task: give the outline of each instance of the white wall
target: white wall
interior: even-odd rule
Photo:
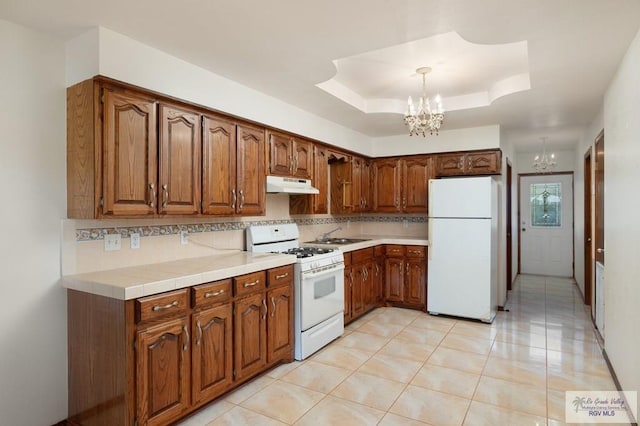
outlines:
[[[102,27],[95,28],[67,43],[67,85],[71,85],[99,74],[244,118],[336,145],[367,155],[372,155],[370,137],[316,116],[301,109],[237,83],[108,29]]]
[[[0,246],[0,268],[2,272],[0,291],[3,302],[0,312],[0,423],[8,425],[49,425],[65,419],[67,411],[66,293],[60,284],[60,223],[65,214],[65,154],[66,150],[65,117],[64,45],[49,35],[35,32],[0,19],[0,56],[2,60],[0,71],[0,130],[0,191],[3,201],[0,218],[3,228],[3,240]]]
[[[427,137],[402,135],[373,138],[372,141],[373,151],[372,155],[377,157],[431,153],[453,151],[500,148],[500,126],[494,125],[488,126],[441,131],[439,135],[428,135]]]
[[[637,33],[605,95],[604,108],[605,150],[605,180],[604,217],[605,237],[604,242],[605,256],[605,348],[623,388],[627,390],[640,391],[640,363],[638,359],[640,344],[638,326],[640,322],[640,243],[640,225],[637,218],[640,207],[640,144],[638,140],[640,133],[640,42],[640,33]]]

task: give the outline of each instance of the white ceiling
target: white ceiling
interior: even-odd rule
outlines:
[[[497,98],[490,105],[447,112],[443,130],[500,123],[514,141],[518,150],[527,150],[529,144],[538,146],[540,136],[549,136],[549,146],[560,148],[573,145],[601,108],[604,93],[628,46],[640,27],[640,0],[327,0],[319,1],[283,0],[177,0],[52,0],[37,2],[29,0],[1,0],[0,17],[68,40],[98,24],[340,124],[373,136],[382,136],[405,133],[401,113],[366,113],[315,86],[336,76],[334,60],[341,59],[453,32],[469,43],[486,45],[527,42],[530,89]],[[427,78],[428,92],[458,95],[477,86],[475,71],[509,66],[483,63],[482,55],[461,74],[456,70],[455,86],[444,75],[432,82]],[[410,75],[420,66],[444,66],[456,59],[454,54],[433,64],[425,63],[424,51],[402,58],[402,66]],[[398,85],[397,93],[385,89],[385,97],[401,99],[419,95],[421,82],[413,76],[417,87],[407,94],[407,86]],[[379,76],[363,71],[357,79],[377,85]]]

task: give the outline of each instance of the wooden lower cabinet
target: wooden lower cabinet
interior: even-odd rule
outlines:
[[[124,301],[68,289],[69,417],[69,423],[76,425],[163,425],[170,424],[280,362],[291,362],[293,358],[293,264],[234,278],[215,282],[133,300]]]
[[[176,419],[190,407],[190,388],[189,384],[190,360],[189,324],[186,318],[179,318],[151,328],[138,332],[136,349],[137,417],[139,424],[154,425],[164,425]]]
[[[379,287],[380,281],[376,280],[374,257],[374,248],[373,247],[350,252],[352,253],[345,253],[345,258],[349,258],[348,262],[349,266],[345,266],[345,323],[353,321],[376,307],[380,306],[380,296]],[[380,271],[379,265],[377,270]]]
[[[234,330],[235,343],[234,347],[235,361],[235,375],[237,379],[242,379],[250,376],[261,370],[266,365],[267,359],[267,349],[266,310],[266,303],[264,294],[258,294],[241,299],[235,303]]]
[[[403,306],[426,310],[427,263],[426,256],[426,247],[418,246],[386,245],[385,274],[385,303],[392,305]]]
[[[194,333],[192,348],[192,398],[194,404],[214,398],[224,392],[233,383],[233,317],[231,303],[211,308],[192,315],[192,329]]]

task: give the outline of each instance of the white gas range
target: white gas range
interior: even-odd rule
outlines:
[[[277,225],[261,225],[248,227],[246,232],[247,250],[254,252],[271,252],[295,254],[298,258],[294,268],[295,273],[294,288],[295,312],[294,316],[295,342],[295,359],[303,360],[344,333],[344,260],[343,253],[338,249],[299,246],[299,231],[295,222]]]

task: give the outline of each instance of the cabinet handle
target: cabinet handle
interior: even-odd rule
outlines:
[[[297,152],[294,161],[294,167],[293,165],[294,174],[297,173],[299,162],[299,158]]]
[[[266,299],[263,299],[262,302],[264,308],[264,312],[262,318],[262,320],[265,320],[267,315],[268,307],[267,309]]]
[[[256,285],[261,281],[259,279],[252,282],[245,283],[243,284],[244,288],[252,287]]]
[[[458,162],[458,168],[462,170],[464,167],[464,163],[462,157]]]
[[[242,188],[239,192],[240,198],[240,203],[239,208],[240,210],[243,209],[245,201],[245,198],[244,191]]]
[[[221,289],[221,290],[213,292],[214,293],[205,293],[205,298],[209,298],[219,296],[223,294],[224,294],[224,289]]]
[[[403,209],[406,209],[407,203],[406,198],[407,197],[403,198]]]
[[[468,168],[471,169],[473,168],[472,161],[473,160],[469,160],[468,163]]]
[[[350,277],[350,287],[354,286],[353,285],[354,278],[353,277],[353,271],[350,271],[349,275]]]
[[[183,345],[183,351],[185,351],[188,349],[190,341],[190,338],[188,330],[186,325],[183,325],[183,331],[185,335],[185,342]]]
[[[275,299],[272,295],[271,300],[272,308],[271,315],[272,319],[275,315],[276,304]]]
[[[276,279],[281,279],[287,277],[289,275],[287,271],[286,273],[280,275],[276,275],[275,278]]]
[[[399,211],[399,199],[396,199],[394,204],[397,210],[398,209]]]
[[[196,340],[196,345],[199,346],[201,345],[202,335],[203,334],[202,331],[201,325],[199,319],[196,324],[198,333],[197,342]]]
[[[231,205],[232,209],[235,209],[236,205],[237,198],[236,194],[236,190],[234,189],[232,189],[232,203]]]
[[[163,192],[163,208],[165,208],[167,207],[169,195],[168,190],[168,186],[167,184],[163,184],[162,186]]]
[[[292,175],[293,172],[293,159],[292,155],[288,155],[289,166],[289,170]]]
[[[175,300],[169,304],[163,306],[161,305],[154,305],[152,309],[153,312],[169,309],[173,307],[177,307],[178,306],[178,302],[179,301]]]
[[[153,208],[155,204],[156,197],[155,184],[153,183],[149,183],[149,187],[151,198],[151,200],[149,204],[150,207]]]
[[[376,270],[376,275],[378,275],[380,270],[380,268],[378,264],[376,262],[375,266]]]

